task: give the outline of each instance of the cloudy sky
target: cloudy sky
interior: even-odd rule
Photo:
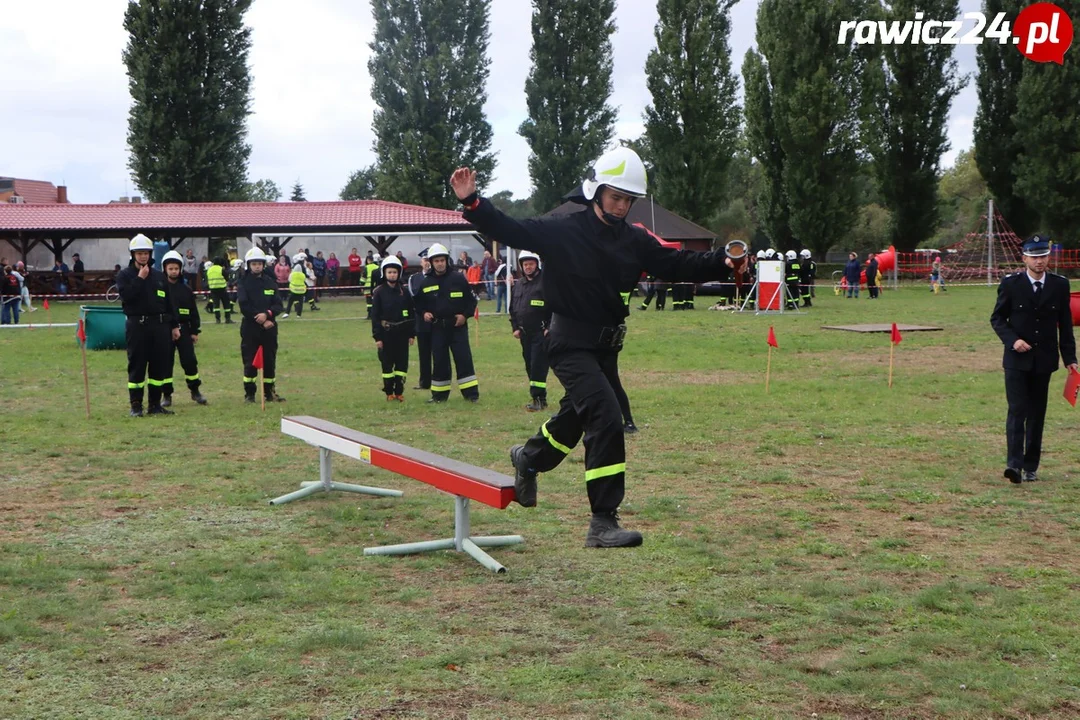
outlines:
[[[0,95],[4,141],[0,147],[0,175],[66,183],[72,202],[102,202],[138,192],[127,169],[126,126],[130,101],[121,53],[127,38],[122,26],[127,0],[41,0],[5,3],[0,18],[0,66],[5,69]],[[250,179],[271,178],[286,192],[299,179],[309,200],[335,200],[350,172],[373,162],[370,86],[366,68],[373,25],[369,4],[358,0],[256,0],[246,19],[252,28],[253,114],[250,118]],[[490,55],[492,63],[486,115],[493,126],[498,165],[491,191],[509,189],[518,197],[529,193],[528,146],[515,131],[525,116],[524,82],[529,66],[531,4],[525,0],[496,0],[492,6]],[[618,0],[613,104],[619,109],[616,137],[634,138],[642,132],[642,112],[649,99],[643,72],[645,58],[654,44],[655,0]],[[970,147],[976,96],[971,82],[953,104],[949,127],[952,149],[942,163],[949,166],[958,151]],[[739,71],[745,51],[754,45],[755,0],[741,0],[733,10],[733,66]],[[962,74],[976,71],[974,46],[960,46],[955,54]],[[960,0],[961,12],[980,9],[979,0]]]

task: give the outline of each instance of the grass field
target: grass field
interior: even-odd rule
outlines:
[[[1014,486],[1002,478],[1005,406],[998,341],[988,325],[993,290],[961,287],[936,297],[921,286],[850,302],[824,291],[808,314],[768,318],[713,312],[634,312],[620,364],[641,433],[628,439],[628,489],[623,522],[646,535],[639,549],[597,551],[582,547],[588,518],[580,447],[559,469],[542,477],[537,509],[473,507],[476,534],[523,534],[527,544],[491,551],[511,571],[499,577],[454,552],[383,558],[362,557],[362,547],[452,535],[452,508],[448,497],[423,484],[339,458],[336,479],[404,490],[400,500],[337,494],[270,508],[265,501],[319,475],[315,450],[279,433],[279,414],[308,414],[507,473],[507,448],[535,431],[542,418],[523,412],[528,392],[519,350],[503,317],[483,317],[476,361],[483,400],[428,407],[416,385],[415,351],[404,406],[384,402],[370,330],[356,301],[338,301],[282,325],[277,386],[288,402],[261,410],[243,404],[236,326],[206,326],[198,352],[210,406],[197,407],[178,391],[175,417],[128,419],[123,352],[91,352],[92,421],[84,419],[80,357],[70,329],[0,331],[0,434],[5,452],[0,501],[0,718],[771,718],[1076,717],[1080,710],[1080,524],[1075,411],[1061,399],[1062,372],[1053,381],[1041,482]],[[897,351],[895,386],[887,388],[888,336],[822,331],[824,324],[891,321],[941,325],[945,332],[907,334]],[[763,392],[768,324],[778,332],[770,395]],[[78,308],[55,304],[53,321],[72,321]]]

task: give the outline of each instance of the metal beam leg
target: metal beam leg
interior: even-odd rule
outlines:
[[[455,496],[455,538],[368,548],[364,549],[364,556],[383,555],[402,555],[450,549],[466,553],[485,567],[497,573],[504,573],[508,570],[480,548],[485,547],[497,547],[524,543],[524,538],[519,535],[480,537],[470,537],[471,525],[469,507],[470,499],[460,496]]]
[[[320,481],[306,481],[301,483],[301,489],[270,500],[269,505],[280,505],[300,499],[319,492],[325,492],[338,491],[386,497],[402,497],[403,491],[372,487],[332,481],[332,469],[331,450],[319,447],[320,465]]]

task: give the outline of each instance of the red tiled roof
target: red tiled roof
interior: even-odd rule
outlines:
[[[456,211],[373,200],[362,201],[248,203],[156,203],[134,204],[119,203],[99,205],[81,204],[28,205],[0,204],[0,236],[13,232],[73,231],[85,236],[87,232],[121,231],[125,235],[132,231],[182,230],[191,231],[214,230],[216,235],[232,229],[241,234],[252,231],[327,232],[343,230],[370,232],[405,232],[409,229],[461,229],[467,232],[472,226]]]
[[[13,181],[14,191],[22,197],[24,202],[28,204],[58,204],[58,195],[56,186],[49,182],[12,178],[5,178]]]

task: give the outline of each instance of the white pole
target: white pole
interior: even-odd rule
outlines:
[[[654,196],[650,195],[651,221],[651,228],[650,228],[653,233],[656,233],[655,222],[655,209]]]
[[[993,199],[991,198],[988,203],[988,222],[987,235],[988,249],[987,272],[987,286],[993,285],[992,275],[992,271],[994,263],[993,228]]]

